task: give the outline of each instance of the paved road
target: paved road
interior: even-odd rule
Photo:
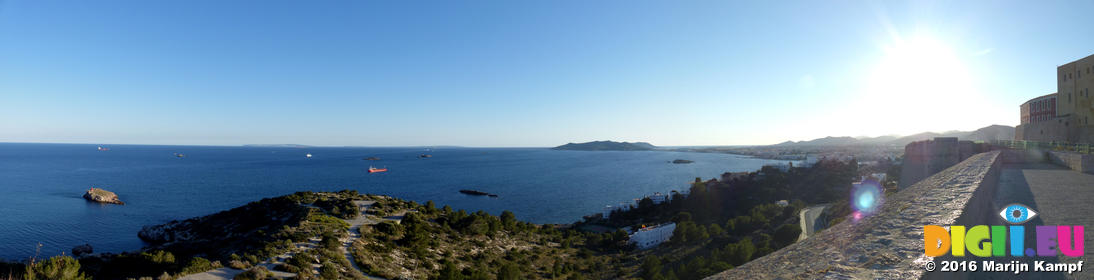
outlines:
[[[800,223],[802,231],[799,237],[798,241],[804,240],[813,234],[816,230],[817,225],[817,221],[823,211],[828,205],[819,205],[815,206],[809,207],[800,211]]]
[[[1007,164],[1003,166],[995,199],[995,208],[1000,209],[1012,203],[1020,203],[1028,206],[1038,213],[1038,216],[1022,225],[1029,227],[1040,225],[1081,225],[1089,229],[1094,227],[1094,175],[1082,173],[1054,165],[1041,163],[1026,163],[1024,164]],[[1089,250],[1080,258],[1062,257],[1044,259],[1053,262],[1073,263],[1079,261],[1084,261],[1083,272],[1070,275],[1058,273],[1024,273],[1017,276],[1009,275],[973,274],[975,279],[1094,279],[1094,263],[1094,255]],[[1094,242],[1094,234],[1085,233],[1084,243],[1088,249]],[[1032,229],[1027,229],[1027,247],[1033,244]],[[1028,262],[1034,258],[1023,258],[1019,261]],[[1003,224],[1000,218],[997,224]]]

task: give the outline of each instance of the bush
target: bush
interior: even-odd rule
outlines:
[[[232,280],[260,280],[272,278],[273,274],[267,270],[264,266],[255,266],[255,267],[244,272],[236,275]]]
[[[520,268],[517,264],[509,262],[502,266],[499,271],[497,277],[498,280],[516,280],[523,279]]]
[[[199,257],[195,257],[190,260],[186,266],[182,269],[181,274],[185,275],[190,274],[200,273],[214,269],[213,265],[209,260]]]
[[[37,262],[27,265],[24,280],[50,279],[77,280],[92,279],[80,272],[80,265],[78,261],[68,256],[56,256],[44,261]]]

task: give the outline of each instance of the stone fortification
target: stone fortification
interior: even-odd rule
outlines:
[[[924,273],[923,264],[933,259],[924,255],[923,225],[982,224],[993,217],[992,203],[1002,159],[1000,150],[973,155],[956,165],[946,169],[888,197],[878,214],[855,221],[851,219],[818,233],[814,236],[738,267],[712,276],[706,279],[907,279],[920,278]]]
[[[985,144],[980,144],[969,141],[960,141],[954,137],[937,137],[932,140],[928,140],[913,142],[906,145],[899,186],[905,188],[919,181],[954,165],[966,159],[975,154],[987,151],[989,147]]]

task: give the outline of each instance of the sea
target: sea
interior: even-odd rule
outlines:
[[[304,191],[335,191],[347,189],[365,193],[386,195],[424,203],[428,201],[470,211],[483,210],[496,215],[505,210],[513,211],[518,219],[535,223],[570,223],[614,205],[657,192],[686,189],[696,178],[711,179],[725,172],[755,171],[765,164],[785,162],[728,154],[661,151],[565,151],[542,148],[467,148],[445,147],[428,148],[290,147],[122,145],[103,146],[108,151],[99,151],[99,145],[0,143],[0,258],[9,261],[66,254],[76,245],[90,244],[96,253],[135,251],[146,245],[136,236],[141,227],[206,215],[237,207],[256,200]],[[99,204],[86,201],[81,197],[91,186],[116,192],[125,205]],[[459,189],[471,189],[497,194],[496,198],[460,194]],[[367,173],[369,166],[390,170],[382,173]],[[695,161],[689,164],[672,164],[676,158]],[[375,156],[381,160],[364,160]]]

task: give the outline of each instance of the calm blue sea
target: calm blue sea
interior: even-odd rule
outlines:
[[[140,249],[144,244],[135,236],[142,226],[209,214],[239,206],[251,201],[301,191],[332,191],[350,189],[365,193],[383,194],[421,202],[432,200],[438,204],[471,211],[484,210],[494,214],[510,209],[522,220],[538,223],[567,223],[577,221],[584,215],[599,212],[605,204],[614,204],[658,191],[664,192],[686,188],[695,177],[712,178],[724,172],[755,170],[772,161],[725,154],[666,152],[606,152],[558,151],[542,148],[435,148],[428,152],[421,148],[294,148],[112,145],[109,151],[97,151],[96,145],[0,143],[0,258],[17,261],[34,255],[36,244],[41,243],[43,256],[57,255],[81,244],[90,243],[97,252],[119,252]],[[103,205],[86,202],[80,196],[92,186],[116,192],[126,205]],[[458,194],[458,189],[475,189],[498,194],[499,198],[477,197]],[[371,165],[390,168],[390,172],[370,174],[365,171]],[[693,164],[670,164],[672,159],[691,159]],[[434,156],[427,159],[416,158],[423,152]],[[381,157],[380,161],[362,160],[370,156]],[[184,153],[186,158],[175,157],[173,153]]]

